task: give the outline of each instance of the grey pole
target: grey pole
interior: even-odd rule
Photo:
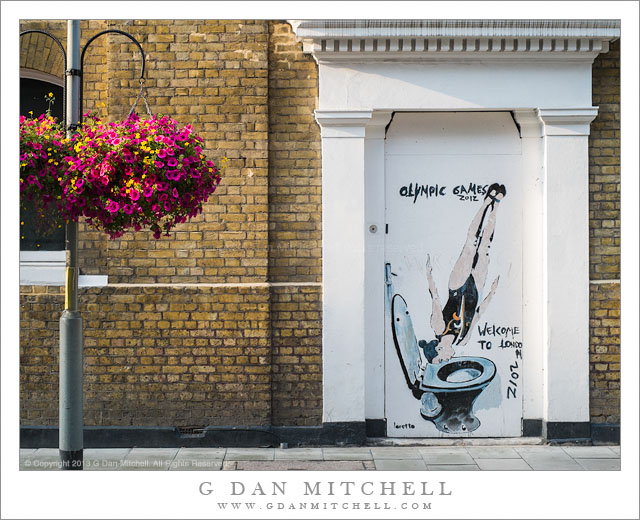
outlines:
[[[66,250],[65,308],[60,319],[60,360],[59,383],[59,451],[63,470],[83,470],[83,328],[82,319],[78,309],[78,280],[79,276],[77,246],[78,224],[70,221],[66,225]],[[66,103],[67,137],[72,137],[79,122],[80,73],[80,26],[78,20],[69,20],[67,36],[68,68],[66,75]]]

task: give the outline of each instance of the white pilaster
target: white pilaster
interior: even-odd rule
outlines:
[[[522,202],[522,226],[523,238],[522,242],[523,316],[524,371],[523,378],[523,419],[539,419],[543,417],[544,360],[545,356],[540,346],[544,343],[543,314],[543,271],[541,259],[543,255],[543,227],[542,223],[543,207],[543,175],[544,171],[543,156],[544,147],[542,123],[534,109],[520,109],[513,112],[514,118],[519,127],[522,146],[522,187],[523,191]]]
[[[385,196],[385,129],[391,119],[392,112],[387,111],[372,112],[372,117],[366,129],[365,150],[365,327],[364,333],[366,354],[365,367],[365,418],[370,419],[381,419],[385,418],[384,401],[385,384],[384,379],[384,341],[384,319],[379,318],[384,315],[385,290],[384,277]]]
[[[545,394],[543,416],[546,422],[589,422],[589,227],[588,209],[589,197],[588,174],[588,138],[590,124],[597,114],[597,107],[570,109],[540,109],[536,112],[544,125],[544,207],[543,228],[546,251],[543,256],[544,302],[544,314]]]
[[[370,111],[346,112],[316,111],[316,119],[321,127],[322,147],[323,254],[323,422],[338,422],[365,421],[365,323],[364,318],[365,286],[365,128],[373,116]]]

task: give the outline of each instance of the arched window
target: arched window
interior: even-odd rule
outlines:
[[[20,251],[60,251],[65,249],[65,232],[62,220],[56,215],[46,215],[45,218],[35,213],[33,202],[23,201],[20,208]],[[45,113],[50,107],[52,115],[61,121],[63,114],[63,89],[58,78],[41,73],[33,72],[22,72],[20,82],[20,115],[37,117]],[[53,94],[54,101],[51,105],[44,99],[49,93]]]

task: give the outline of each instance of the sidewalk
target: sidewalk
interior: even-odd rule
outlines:
[[[397,446],[281,448],[128,448],[84,449],[85,470],[239,470],[264,471],[291,470],[334,471],[387,470],[398,471],[421,470],[449,471],[453,470],[468,471],[484,470],[493,471],[565,470],[576,471],[586,470],[607,471],[620,470],[620,446],[557,446],[526,444],[489,444],[491,445],[445,446]],[[58,450],[53,448],[20,449],[20,470],[60,470]]]

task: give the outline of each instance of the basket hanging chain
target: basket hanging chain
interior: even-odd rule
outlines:
[[[144,85],[145,81],[144,78],[140,78],[140,90],[128,114],[127,119],[133,114],[139,100],[142,96],[148,115],[153,116],[144,91]]]

